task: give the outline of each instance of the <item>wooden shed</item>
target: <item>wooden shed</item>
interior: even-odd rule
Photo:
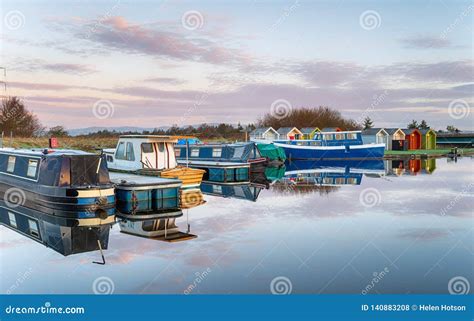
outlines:
[[[391,150],[404,150],[405,133],[404,133],[402,129],[398,128],[384,128],[384,129],[387,133],[389,136],[389,145],[388,149]]]
[[[264,128],[257,128],[253,130],[250,134],[250,139],[253,140],[266,140],[271,141],[279,139],[279,135],[277,131],[271,127],[268,127]]]
[[[303,134],[302,139],[310,140],[314,139],[314,136],[316,133],[321,131],[317,126],[316,128],[310,127],[305,127],[300,130],[302,133]]]
[[[365,145],[366,144],[385,144],[385,150],[390,150],[391,148],[391,139],[389,134],[382,128],[371,128],[362,131],[362,139]]]
[[[435,131],[431,129],[421,129],[420,132],[422,136],[421,139],[421,148],[424,149],[436,149],[436,141],[437,135]]]
[[[278,129],[279,139],[284,140],[296,140],[301,139],[303,135],[301,131],[295,127],[283,127]]]
[[[405,145],[407,150],[416,150],[421,149],[422,135],[419,129],[402,129],[405,134]]]

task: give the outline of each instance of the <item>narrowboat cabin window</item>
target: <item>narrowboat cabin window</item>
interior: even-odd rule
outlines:
[[[181,154],[181,148],[175,148],[175,157],[179,158]]]
[[[191,157],[199,157],[199,149],[197,148],[192,148],[191,151]]]
[[[153,144],[151,143],[142,143],[141,145],[142,153],[152,153],[154,152],[153,148]]]
[[[339,177],[335,179],[335,183],[339,185],[343,185],[345,182],[345,178],[343,177]]]
[[[221,157],[222,153],[222,148],[213,148],[212,151],[212,157]]]
[[[7,172],[13,173],[15,168],[16,157],[14,156],[9,156],[8,161]]]
[[[323,135],[324,139],[327,140],[334,140],[334,135],[332,134],[326,134],[328,135]]]
[[[347,133],[346,136],[348,140],[352,140],[357,138],[357,137],[356,133]]]
[[[31,235],[37,238],[39,238],[39,232],[38,223],[36,221],[29,219],[28,221],[29,227],[29,231]]]
[[[353,185],[357,185],[357,179],[355,178],[347,178],[347,183]]]
[[[134,161],[135,159],[133,148],[133,144],[129,142],[127,142],[126,146],[124,142],[120,142],[115,156],[117,160],[118,159],[123,160]]]
[[[36,177],[37,170],[38,166],[38,160],[34,160],[30,159],[28,163],[28,167],[27,174],[28,177]]]
[[[158,149],[160,153],[163,153],[165,149],[165,144],[163,143],[158,143]]]
[[[335,139],[338,140],[343,140],[344,138],[344,134],[335,134]]]
[[[12,227],[17,228],[17,226],[16,217],[14,213],[8,212],[8,213],[10,224]]]
[[[243,155],[244,151],[244,147],[238,147],[234,148],[233,158],[238,158],[240,159]]]

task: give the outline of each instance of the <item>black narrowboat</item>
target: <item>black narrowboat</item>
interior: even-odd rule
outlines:
[[[12,209],[22,206],[50,215],[68,218],[94,218],[98,217],[104,220],[115,214],[115,200],[114,185],[110,182],[105,156],[72,150],[24,150],[0,148],[0,197],[8,208]]]

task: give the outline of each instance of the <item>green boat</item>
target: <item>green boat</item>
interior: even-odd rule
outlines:
[[[275,146],[272,144],[262,144],[258,143],[256,145],[261,155],[262,156],[268,158],[270,162],[277,161],[284,163],[286,159],[285,151],[282,148]]]

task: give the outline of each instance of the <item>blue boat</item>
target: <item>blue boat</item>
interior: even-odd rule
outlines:
[[[278,140],[273,142],[274,145],[283,148],[288,160],[317,160],[330,159],[334,160],[351,159],[378,159],[383,158],[385,149],[385,144],[364,144],[362,141],[361,131],[337,131],[335,132],[319,132],[315,134],[314,139],[308,140]]]
[[[256,201],[261,191],[265,186],[260,185],[251,183],[243,184],[227,185],[223,184],[201,183],[201,190],[204,194],[218,197],[239,199],[243,200]]]
[[[206,172],[202,181],[210,182],[236,184],[249,182],[251,173],[260,170],[265,170],[263,165],[267,163],[267,159],[261,156],[255,143],[252,142],[248,143],[222,144],[215,144],[179,145],[175,146],[176,156],[177,160],[180,165],[188,166],[192,168],[204,169]]]
[[[99,217],[104,220],[115,214],[115,201],[114,186],[110,180],[105,158],[104,156],[73,150],[20,150],[8,148],[0,148],[0,196],[11,209],[21,206],[29,208],[51,215],[69,218],[92,218]]]

